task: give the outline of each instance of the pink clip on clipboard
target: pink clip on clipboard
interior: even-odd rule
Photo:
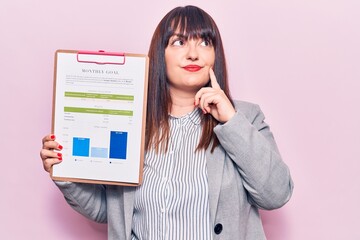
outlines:
[[[98,51],[78,51],[77,56],[77,61],[80,62],[86,63],[105,64],[112,64],[121,65],[125,64],[125,53],[106,52],[102,50]]]

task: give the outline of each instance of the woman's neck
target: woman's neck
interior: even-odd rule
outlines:
[[[191,112],[195,109],[194,100],[195,102],[195,94],[183,92],[175,91],[170,91],[171,98],[172,102],[170,113],[172,116],[179,117],[183,116]]]

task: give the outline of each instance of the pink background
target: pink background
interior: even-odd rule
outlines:
[[[174,7],[191,3],[200,6],[213,16],[221,31],[226,51],[233,98],[259,103],[274,133],[284,159],[290,167],[295,184],[294,195],[290,202],[280,210],[262,213],[266,233],[269,240],[340,239],[360,239],[358,215],[360,215],[360,177],[358,173],[360,165],[360,93],[360,2],[356,0],[281,0],[263,1],[259,0],[207,1],[180,1],[170,0],[140,1],[42,0],[1,0],[0,5],[0,86],[1,123],[0,130],[1,162],[0,239],[47,239],[51,240],[106,239],[106,226],[90,222],[72,210],[42,168],[39,156],[42,136],[50,132],[52,98],[53,58],[55,49],[72,49],[120,51],[146,53],[154,29],[164,14]]]

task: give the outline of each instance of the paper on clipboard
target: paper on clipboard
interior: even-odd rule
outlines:
[[[144,146],[147,92],[148,59],[147,55],[135,54],[113,53],[64,50],[57,50],[55,58],[53,121],[52,129],[58,141],[63,147],[62,154],[63,162],[53,166],[51,172],[51,177],[55,180],[106,184],[129,185],[135,186],[141,184],[144,153]]]

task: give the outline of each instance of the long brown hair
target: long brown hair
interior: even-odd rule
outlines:
[[[200,8],[193,6],[187,6],[183,7],[178,7],[170,11],[160,22],[154,32],[150,46],[148,55],[150,60],[149,71],[148,99],[147,110],[147,119],[146,130],[145,149],[148,150],[154,146],[156,152],[166,152],[168,147],[168,141],[170,132],[170,128],[168,118],[172,103],[169,91],[169,87],[166,72],[165,53],[165,49],[168,45],[169,40],[176,30],[186,34],[186,37],[190,39],[195,38],[201,38],[207,40],[213,45],[215,52],[215,62],[213,67],[218,83],[229,99],[232,101],[230,96],[227,78],[227,73],[225,57],[220,33],[212,17]],[[207,149],[212,142],[212,152],[219,143],[213,129],[219,122],[209,114],[204,114],[201,119],[202,129],[202,134],[197,149]],[[208,86],[211,85],[209,80]]]

